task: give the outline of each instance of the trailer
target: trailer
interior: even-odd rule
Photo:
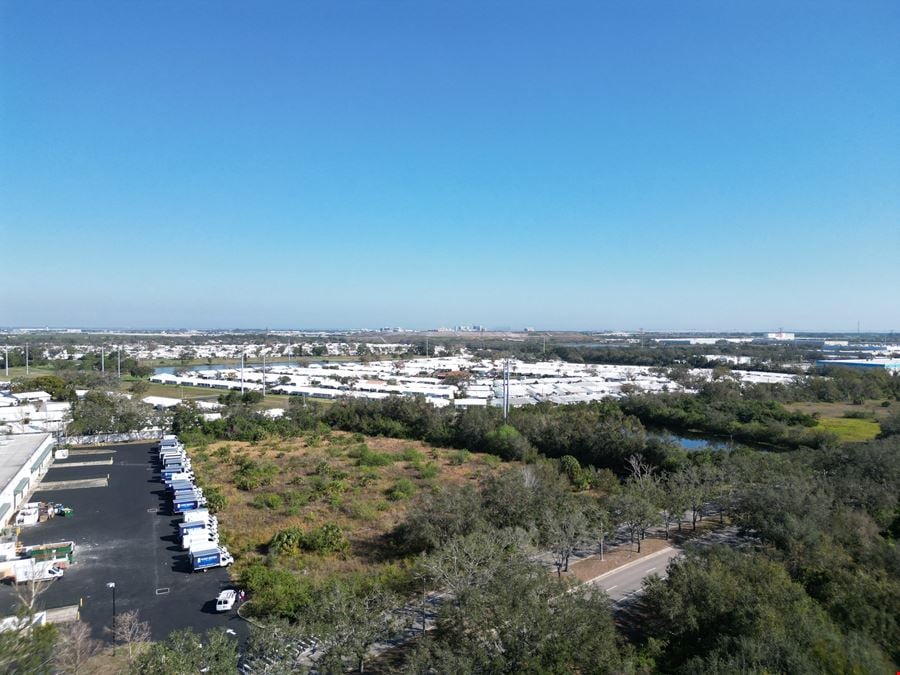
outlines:
[[[186,471],[181,473],[173,474],[170,479],[165,481],[167,484],[180,481],[191,481],[195,478],[195,474],[191,471]]]
[[[193,571],[204,570],[217,567],[226,567],[230,565],[234,562],[232,557],[225,547],[218,546],[200,549],[192,549],[189,553],[191,565]]]
[[[197,509],[187,511],[182,514],[182,522],[186,523],[196,521],[202,521],[215,516],[211,516],[209,510],[204,508],[199,508]]]
[[[217,522],[214,520],[209,521],[197,521],[179,524],[179,536],[183,539],[191,536],[196,532],[205,532],[217,534],[218,530]]]
[[[162,458],[169,456],[181,456],[183,457],[187,454],[184,448],[180,446],[161,450],[158,454],[159,457]]]
[[[191,461],[187,456],[181,455],[172,455],[161,458],[161,462],[164,467],[167,467],[173,465],[190,465]]]
[[[206,500],[202,498],[198,499],[193,497],[193,499],[173,500],[173,505],[172,510],[173,514],[177,514],[196,509],[206,504]]]
[[[193,536],[189,536],[182,541],[182,550],[188,551],[192,549],[215,547],[217,547],[219,543],[218,535],[201,531]]]
[[[184,492],[180,492],[173,495],[173,503],[180,503],[188,501],[194,501],[198,502],[204,501],[203,494],[195,491],[186,491]]]

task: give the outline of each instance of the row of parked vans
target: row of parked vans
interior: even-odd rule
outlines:
[[[204,570],[215,567],[225,567],[233,563],[233,558],[225,547],[219,545],[218,526],[217,518],[208,511],[202,489],[196,486],[190,460],[183,446],[175,435],[167,435],[161,440],[159,448],[160,476],[171,502],[172,514],[178,518],[178,536],[183,550],[187,551],[192,571]]]

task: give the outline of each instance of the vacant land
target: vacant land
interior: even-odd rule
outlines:
[[[900,402],[895,401],[889,402],[889,406],[884,406],[882,400],[868,400],[858,405],[849,403],[803,402],[787,404],[784,406],[793,411],[797,411],[812,415],[818,414],[822,418],[841,418],[851,414],[863,413],[872,416],[876,421],[881,421],[900,409]]]
[[[874,439],[880,432],[880,421],[897,411],[899,403],[891,402],[886,407],[881,400],[868,400],[860,404],[816,402],[787,404],[788,409],[818,416],[819,420],[818,427],[834,433],[841,442],[860,442]]]
[[[819,427],[836,434],[841,442],[859,442],[871,440],[880,434],[880,425],[876,422],[870,419],[848,418],[838,418],[824,417],[819,420],[818,428]]]
[[[223,537],[238,559],[238,568],[265,558],[271,537],[289,527],[308,533],[326,525],[338,527],[348,543],[345,550],[323,554],[308,552],[281,558],[284,565],[318,577],[351,572],[374,572],[390,557],[385,537],[403,517],[410,499],[416,494],[443,485],[476,481],[498,469],[499,460],[494,456],[434,448],[420,442],[385,438],[370,438],[342,432],[311,433],[300,439],[266,441],[255,445],[238,442],[220,442],[190,450],[198,477],[204,485],[220,487],[227,503],[219,512]]]

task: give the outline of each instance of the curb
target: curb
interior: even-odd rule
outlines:
[[[601,580],[607,576],[621,571],[637,564],[641,563],[668,552],[676,550],[673,546],[669,546],[653,553],[644,556],[608,571],[594,578],[581,582],[584,584],[593,584]]]
[[[265,629],[268,627],[253,619],[246,617],[241,614],[241,609],[253,600],[247,600],[236,608],[236,615],[246,622],[257,627],[261,629]]]

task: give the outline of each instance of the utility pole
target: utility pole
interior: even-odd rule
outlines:
[[[5,346],[5,372],[7,379],[9,376],[9,353],[8,336],[7,338],[7,343]]]
[[[505,365],[503,381],[503,412],[504,422],[508,420],[510,396],[509,395],[510,379],[509,358],[507,357]]]
[[[29,373],[29,343],[26,342],[25,349],[25,357],[26,375],[30,374]]]
[[[240,371],[241,383],[241,393],[243,396],[244,390],[244,363],[245,353],[242,348],[241,355],[241,367]]]
[[[101,372],[105,373],[105,350],[104,346],[101,346]]]
[[[112,598],[113,620],[113,655],[117,654],[116,653],[116,646],[117,642],[116,635],[116,621],[117,617],[116,612],[116,582],[109,582],[105,585],[112,590]]]
[[[117,349],[117,376],[120,381],[121,379],[121,343]]]

